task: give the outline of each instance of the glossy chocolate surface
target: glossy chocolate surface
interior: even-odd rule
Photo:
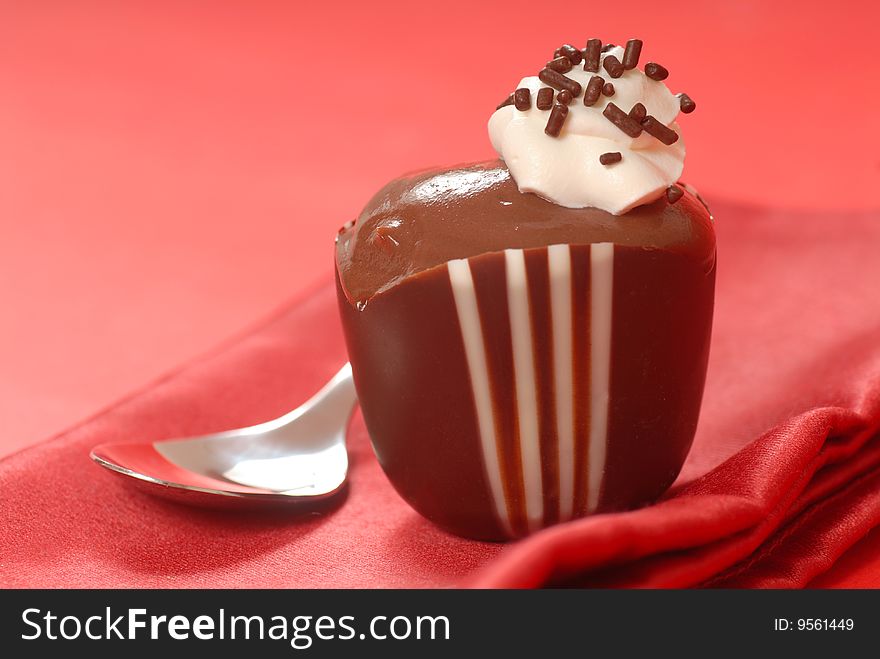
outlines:
[[[521,193],[503,163],[499,160],[447,169],[420,172],[391,181],[372,198],[351,228],[341,231],[337,243],[337,266],[346,295],[351,302],[363,302],[407,277],[457,258],[465,258],[509,248],[527,248],[558,244],[585,244],[611,242],[615,244],[681,252],[711,268],[715,257],[715,239],[708,212],[694,196],[688,193],[674,205],[663,197],[619,217],[595,208],[567,209],[534,195]]]
[[[498,540],[525,535],[537,528],[587,514],[626,509],[654,500],[672,483],[685,459],[696,427],[708,356],[715,279],[715,238],[709,211],[688,191],[675,205],[663,199],[618,217],[594,209],[570,210],[518,191],[499,162],[417,174],[392,182],[372,200],[355,225],[341,232],[337,250],[337,280],[340,312],[361,407],[379,462],[400,494],[419,512],[449,530],[468,537]],[[448,262],[465,258],[486,372],[477,372],[466,348],[468,329],[460,304],[461,285]],[[605,322],[611,339],[603,353],[593,333]],[[488,455],[480,414],[491,416],[492,443]],[[601,284],[600,252],[614,255],[605,274],[613,284]],[[606,371],[597,371],[607,390],[595,391],[597,362],[607,361]],[[479,402],[478,381],[484,380],[489,401]],[[607,306],[597,305],[594,296],[608,294]],[[528,386],[523,389],[522,364],[528,366]],[[525,346],[515,338],[525,332],[529,339]],[[567,435],[559,418],[571,420]],[[521,262],[520,278],[510,268]]]

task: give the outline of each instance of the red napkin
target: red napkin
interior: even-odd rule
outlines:
[[[584,585],[589,586],[802,586],[827,567],[880,520],[880,213],[829,215],[718,205],[719,262],[716,318],[707,388],[699,431],[682,475],[662,502],[640,510],[574,521],[509,545],[474,542],[450,536],[419,517],[393,491],[375,461],[359,416],[350,432],[351,482],[347,494],[322,508],[232,512],[192,508],[144,495],[88,461],[91,446],[111,440],[143,441],[210,432],[273,418],[306,399],[346,359],[329,281],[264,325],[199,359],[56,438],[0,462],[0,586],[93,587],[395,587]]]

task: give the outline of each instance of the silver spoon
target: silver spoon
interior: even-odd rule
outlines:
[[[208,506],[275,501],[292,502],[323,499],[340,491],[346,481],[348,462],[345,440],[347,425],[357,400],[350,365],[346,364],[320,391],[299,407],[277,419],[249,427],[192,438],[143,443],[108,443],[97,446],[90,453],[96,463],[141,485],[147,485],[149,492]]]

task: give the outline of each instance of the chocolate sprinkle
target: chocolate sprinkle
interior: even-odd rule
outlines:
[[[647,115],[640,123],[645,132],[653,136],[665,145],[670,145],[674,143],[678,140],[678,134],[651,115]]]
[[[616,163],[622,161],[622,156],[620,152],[608,152],[600,155],[599,160],[602,165],[608,165]]]
[[[623,63],[624,69],[629,70],[633,69],[637,67],[643,43],[640,39],[629,39],[626,45],[622,63]]]
[[[556,137],[560,134],[562,128],[569,111],[568,106],[558,103],[554,104],[554,105],[547,122],[544,132],[549,136]]]
[[[642,127],[638,122],[633,119],[626,113],[613,103],[608,103],[603,112],[604,116],[622,131],[629,136],[634,138],[639,136],[642,131]]]
[[[496,107],[496,110],[500,109],[509,105],[512,105],[514,102],[514,94],[510,94],[505,100]]]
[[[565,56],[559,56],[547,63],[545,67],[561,73],[566,73],[571,70],[573,65],[570,59]]]
[[[531,104],[530,90],[526,88],[518,88],[514,93],[514,104],[517,110],[522,111],[530,110]]]
[[[600,54],[602,47],[601,40],[597,39],[588,39],[584,53],[584,71],[598,72],[599,68]]]
[[[676,185],[671,185],[666,190],[666,197],[670,204],[676,203],[684,194],[682,189]]]
[[[623,65],[617,57],[613,55],[607,55],[603,61],[603,66],[612,78],[619,78],[625,70]]]
[[[616,47],[616,45],[612,43],[609,43],[602,47],[601,52],[604,53]]]
[[[669,74],[668,70],[661,65],[653,62],[650,62],[645,65],[645,74],[650,78],[657,81],[661,81],[667,78]]]
[[[583,57],[580,50],[569,44],[564,44],[556,51],[561,55],[565,56],[571,61],[572,65],[576,65],[582,62]]]
[[[580,95],[582,88],[580,84],[558,72],[548,68],[544,68],[539,72],[538,76],[541,81],[558,90],[567,90],[575,97]]]
[[[552,107],[554,91],[548,87],[544,87],[538,90],[536,106],[539,110],[548,110]]]
[[[695,110],[696,106],[695,102],[685,93],[679,94],[680,108],[683,113],[687,114],[692,112]]]
[[[557,95],[557,102],[564,105],[568,105],[572,102],[573,98],[572,94],[567,90],[562,90]]]
[[[645,107],[642,103],[637,102],[633,106],[629,112],[629,116],[637,122],[641,122],[647,115],[647,111]]]
[[[591,106],[595,104],[602,92],[604,84],[604,80],[601,76],[593,75],[587,84],[587,85],[584,97],[584,106]]]
[[[610,97],[615,94],[615,90],[613,84],[610,82],[604,84],[602,91],[603,95]]]

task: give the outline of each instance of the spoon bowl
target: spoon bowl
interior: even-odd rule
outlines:
[[[292,503],[325,499],[343,490],[347,477],[348,461],[345,440],[347,426],[357,400],[350,365],[346,364],[319,392],[299,407],[277,419],[249,427],[197,437],[144,443],[113,442],[95,446],[90,457],[99,465],[143,486],[152,493],[201,505],[218,505],[279,502]]]

